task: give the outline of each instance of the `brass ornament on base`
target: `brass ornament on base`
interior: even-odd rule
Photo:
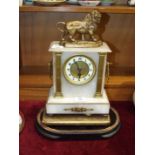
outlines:
[[[49,50],[52,54],[52,60],[53,64],[50,74],[53,73],[53,84],[50,89],[48,99],[47,99],[45,108],[41,109],[37,116],[36,127],[39,132],[43,135],[49,138],[56,139],[78,139],[103,138],[107,138],[113,136],[119,130],[120,126],[120,119],[118,114],[116,110],[110,107],[110,103],[105,89],[105,81],[107,58],[108,53],[112,52],[110,48],[106,43],[101,41],[96,33],[97,27],[101,19],[101,15],[96,9],[86,16],[83,20],[79,21],[62,22],[58,22],[57,27],[62,33],[61,41],[53,41],[50,45]],[[79,37],[75,36],[78,34]]]

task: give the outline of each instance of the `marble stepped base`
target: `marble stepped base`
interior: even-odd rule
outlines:
[[[42,123],[42,117],[44,109],[41,109],[37,116],[36,127],[39,133],[48,138],[55,139],[93,139],[108,138],[112,136],[117,133],[120,127],[120,121],[119,116],[116,110],[112,108],[110,110],[110,115],[111,123],[107,125],[101,126],[49,126],[47,125]]]
[[[95,98],[73,97],[69,98],[65,97],[54,97],[54,92],[52,88],[50,91],[48,100],[46,106],[46,113],[49,114],[109,114],[110,104],[105,91],[103,93],[103,97]]]

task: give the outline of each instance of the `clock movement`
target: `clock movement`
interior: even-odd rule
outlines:
[[[66,23],[60,21],[57,25],[58,29],[62,32],[62,37],[60,41],[53,41],[50,45],[49,50],[52,54],[52,69],[49,71],[52,72],[53,84],[49,91],[49,95],[46,104],[45,108],[41,109],[37,116],[37,121],[36,126],[38,131],[42,134],[47,137],[56,139],[57,138],[86,138],[90,137],[95,138],[105,138],[110,137],[118,131],[120,127],[120,121],[119,116],[117,112],[114,108],[110,107],[110,103],[104,87],[105,85],[105,79],[107,59],[107,54],[112,52],[110,48],[107,43],[101,41],[96,33],[97,25],[101,19],[101,14],[95,10],[90,13],[81,21],[70,21]]]

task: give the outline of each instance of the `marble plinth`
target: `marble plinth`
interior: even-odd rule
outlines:
[[[54,93],[53,86],[50,90],[49,95],[46,106],[46,113],[49,114],[89,114],[109,114],[110,104],[105,91],[104,89],[102,97],[96,97],[98,98],[92,97],[56,97],[55,98]]]

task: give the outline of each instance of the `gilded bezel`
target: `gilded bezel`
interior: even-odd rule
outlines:
[[[95,63],[92,58],[89,57],[85,55],[75,55],[73,56],[68,58],[65,62],[63,68],[63,73],[66,80],[72,84],[79,85],[83,85],[89,83],[94,77],[96,73],[96,67]],[[93,71],[93,75],[87,80],[83,82],[77,83],[79,82],[74,81],[69,78],[68,77],[65,71],[65,69],[66,65],[69,60],[74,58],[75,57],[80,57],[78,56],[84,57],[90,60],[93,66],[94,70]]]

